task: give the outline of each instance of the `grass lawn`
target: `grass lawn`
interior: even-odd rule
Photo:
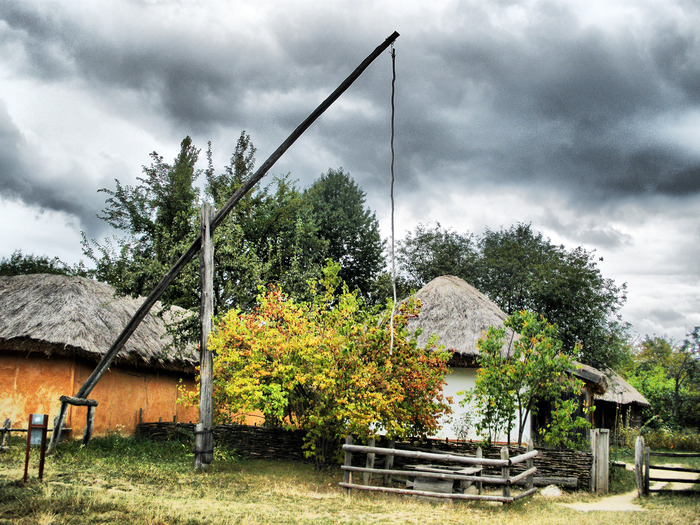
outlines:
[[[217,449],[211,472],[203,475],[193,472],[191,444],[147,442],[114,437],[94,440],[86,450],[75,444],[62,444],[57,454],[47,460],[43,483],[37,480],[38,459],[35,455],[30,462],[30,480],[26,485],[21,482],[24,465],[24,443],[18,438],[13,439],[12,451],[0,454],[0,524],[34,524],[132,523],[141,524],[318,523],[394,523],[437,524],[449,523],[472,524],[594,524],[607,523],[674,524],[697,524],[700,516],[700,498],[684,496],[650,498],[641,502],[648,512],[579,512],[560,506],[558,502],[591,501],[595,498],[585,493],[572,493],[554,501],[538,495],[507,505],[467,502],[434,501],[409,497],[355,492],[347,494],[337,486],[342,476],[341,471],[319,472],[307,464],[240,459],[231,451]]]

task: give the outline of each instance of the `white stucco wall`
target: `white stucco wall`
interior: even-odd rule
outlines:
[[[453,397],[451,406],[453,413],[443,421],[442,428],[434,437],[441,438],[457,439],[457,434],[454,428],[454,421],[463,417],[468,411],[473,410],[469,406],[463,407],[458,403],[464,397],[456,394],[457,392],[472,389],[475,385],[477,368],[470,368],[452,367],[446,378],[447,383],[443,389],[444,395]],[[530,417],[527,418],[523,435],[523,441],[526,442],[530,439]],[[467,439],[480,440],[472,427],[468,432]],[[517,422],[516,420],[511,437],[512,440],[517,439]],[[497,441],[506,442],[507,436],[503,435],[497,437]]]

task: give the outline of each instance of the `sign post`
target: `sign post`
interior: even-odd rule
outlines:
[[[45,461],[47,428],[48,426],[48,414],[30,414],[27,436],[26,454],[24,476],[24,482],[27,483],[30,451],[30,446],[40,446],[39,481],[43,480],[43,473]]]

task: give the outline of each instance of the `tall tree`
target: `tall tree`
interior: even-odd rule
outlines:
[[[337,170],[331,169],[314,182],[305,193],[318,222],[319,234],[328,244],[328,257],[341,264],[340,276],[351,289],[358,289],[365,298],[370,294],[373,282],[377,279],[385,264],[383,253],[384,244],[379,233],[379,225],[375,215],[365,204],[365,193],[341,167]]]

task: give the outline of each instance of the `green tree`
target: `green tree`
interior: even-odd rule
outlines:
[[[508,314],[525,309],[541,314],[558,326],[565,351],[588,364],[600,367],[617,367],[628,358],[627,325],[620,320],[619,311],[626,299],[626,285],[618,286],[612,280],[603,277],[597,265],[596,253],[579,247],[568,251],[564,246],[553,244],[526,224],[520,223],[509,228],[496,231],[488,229],[479,237],[443,229],[438,223],[433,229],[420,225],[399,244],[399,267],[403,276],[417,287],[435,277],[447,274],[459,276],[472,284],[484,293]]]
[[[575,367],[573,360],[562,351],[562,342],[558,339],[556,326],[549,324],[545,318],[524,310],[510,315],[504,323],[504,328],[490,327],[485,337],[479,340],[479,367],[475,387],[469,391],[461,393],[466,396],[462,403],[475,405],[478,418],[476,430],[491,442],[500,432],[505,432],[510,444],[512,428],[517,427],[517,443],[521,443],[528,416],[536,414],[539,402],[549,402],[555,405],[554,416],[541,432],[543,440],[551,445],[570,446],[575,442],[575,429],[587,428],[588,422],[582,417],[573,417],[579,407],[577,399],[570,396],[579,394],[583,386],[582,381],[569,376],[567,372]],[[520,336],[507,338],[507,327]]]
[[[662,424],[667,427],[677,429],[684,427],[700,427],[700,410],[697,406],[700,402],[700,327],[695,327],[688,335],[681,345],[663,337],[646,337],[638,346],[635,353],[632,371],[628,376],[628,381],[644,395],[652,405],[651,412],[659,416]]]
[[[43,255],[38,256],[31,254],[24,255],[21,250],[15,250],[9,258],[3,257],[0,261],[0,276],[12,276],[38,273],[75,276],[87,276],[88,272],[82,261],[72,266],[69,265],[57,257],[51,257]]]
[[[312,184],[304,194],[310,203],[318,223],[320,237],[328,243],[327,256],[341,264],[340,276],[352,290],[359,289],[363,297],[368,298],[374,283],[386,265],[383,255],[384,244],[379,233],[379,225],[375,215],[365,204],[365,193],[342,168],[336,170],[330,169]]]
[[[199,191],[193,186],[200,173],[195,168],[199,153],[188,136],[181,142],[180,152],[171,164],[164,162],[163,157],[154,152],[150,154],[152,162],[150,166],[143,166],[143,175],[136,186],[123,185],[116,179],[116,190],[104,188],[98,190],[107,194],[106,205],[100,217],[120,233],[101,243],[90,241],[83,234],[83,253],[95,263],[94,275],[99,280],[110,283],[121,293],[135,296],[148,294],[177,259],[189,246],[199,233],[198,217]],[[183,271],[162,297],[165,302],[186,308],[196,308],[198,301],[196,295],[191,292],[197,289],[198,275],[198,265],[194,260]]]
[[[443,229],[439,222],[433,228],[419,223],[414,232],[408,232],[405,238],[399,242],[396,252],[397,264],[408,286],[414,289],[420,288],[433,279],[445,275],[454,275],[473,283],[479,274],[479,262],[480,256],[473,235],[468,233],[461,234],[449,229]]]
[[[218,421],[236,421],[244,412],[261,411],[268,423],[307,430],[307,453],[324,462],[334,457],[342,434],[351,433],[360,437],[374,436],[383,429],[389,437],[418,436],[437,430],[439,417],[450,411],[441,392],[447,368],[448,353],[435,350],[433,343],[420,349],[407,330],[407,319],[417,311],[415,302],[403,303],[394,319],[395,341],[392,353],[389,344],[390,334],[387,311],[376,314],[365,307],[356,292],[350,292],[338,277],[339,266],[331,263],[324,271],[324,281],[310,281],[312,302],[297,302],[273,286],[260,296],[254,309],[249,314],[236,309],[222,317],[210,340],[211,347],[216,353],[214,364],[214,395]]]

